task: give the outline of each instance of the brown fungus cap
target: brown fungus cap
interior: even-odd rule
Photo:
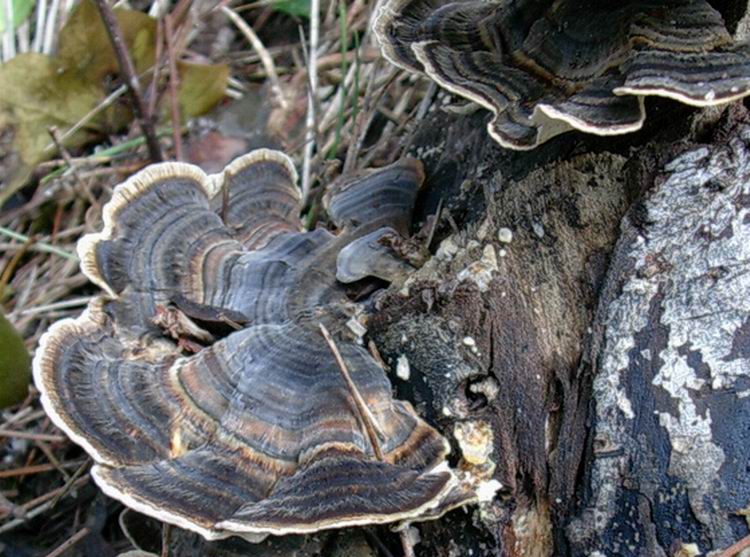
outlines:
[[[373,26],[385,56],[394,64],[413,71],[426,73],[441,86],[494,112],[488,127],[489,134],[504,147],[520,150],[531,149],[558,134],[573,129],[600,135],[615,135],[639,130],[645,118],[643,97],[650,95],[668,97],[693,106],[707,106],[729,102],[750,94],[750,45],[734,43],[720,16],[705,0],[546,0],[495,1],[487,0],[381,0]]]
[[[95,459],[92,475],[104,492],[140,512],[197,532],[210,539],[242,534],[250,539],[269,534],[305,533],[333,527],[428,519],[473,499],[446,465],[448,443],[405,402],[394,400],[385,373],[365,349],[339,336],[337,344],[352,383],[347,382],[321,332],[321,323],[337,336],[353,311],[344,286],[336,280],[336,257],[343,247],[383,227],[400,227],[408,220],[422,176],[420,163],[408,159],[364,177],[372,196],[355,184],[333,199],[337,222],[349,223],[337,236],[323,229],[301,232],[296,172],[285,154],[262,149],[239,158],[218,175],[206,175],[194,166],[170,162],[151,166],[116,188],[104,211],[104,230],[84,237],[78,247],[84,273],[108,293],[93,300],[81,317],[56,322],[42,339],[34,361],[34,374],[44,407],[54,422]],[[363,428],[362,401],[378,441]],[[357,204],[347,202],[350,195],[360,196]],[[367,206],[373,200],[386,212]]]

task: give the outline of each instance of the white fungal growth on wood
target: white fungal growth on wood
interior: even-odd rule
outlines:
[[[491,462],[490,459],[493,449],[493,433],[489,424],[483,421],[475,421],[459,422],[455,424],[453,433],[459,445],[464,461],[471,465],[480,466],[484,466]]]

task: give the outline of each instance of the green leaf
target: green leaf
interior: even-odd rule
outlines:
[[[297,17],[304,17],[309,19],[310,15],[310,0],[279,0],[272,3],[271,7],[276,10]]]
[[[180,86],[178,96],[183,118],[193,117],[206,113],[224,98],[229,74],[229,67],[223,64],[213,65],[191,63],[180,61],[178,65],[178,69]]]
[[[11,0],[12,12],[12,21],[14,30],[28,18],[32,11],[35,4],[35,0]],[[5,1],[0,2],[0,34],[5,32],[7,24],[6,20],[6,16]]]
[[[30,367],[31,359],[21,336],[0,310],[0,409],[19,403],[27,396],[30,377]]]

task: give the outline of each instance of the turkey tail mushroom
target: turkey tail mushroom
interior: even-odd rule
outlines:
[[[330,213],[342,229],[337,236],[323,229],[302,233],[295,170],[286,155],[265,149],[242,156],[218,175],[207,175],[191,165],[167,163],[149,167],[116,188],[104,211],[104,229],[80,240],[79,252],[85,274],[107,293],[93,300],[82,316],[57,323],[43,336],[33,364],[42,404],[53,421],[94,458],[93,477],[104,492],[142,513],[197,532],[210,540],[239,534],[255,541],[258,535],[300,533],[343,526],[429,519],[476,499],[447,466],[448,442],[421,419],[409,404],[394,399],[385,373],[367,350],[342,338],[339,346],[352,383],[345,382],[318,327],[322,324],[335,333],[343,330],[353,308],[344,285],[336,280],[338,254],[349,244],[359,249],[358,239],[387,226],[406,231],[422,175],[419,162],[407,160],[347,182],[329,200]],[[363,428],[357,405],[364,400],[379,435],[377,452]],[[232,325],[222,336],[201,329],[221,320]]]
[[[693,106],[707,106],[730,102],[750,94],[750,44],[736,44],[726,29],[719,13],[704,0],[626,0],[619,2],[564,0],[547,1],[489,2],[482,0],[381,0],[373,27],[386,59],[409,71],[425,73],[445,89],[479,104],[494,114],[487,131],[504,148],[528,150],[559,134],[574,129],[603,136],[627,133],[640,129],[645,119],[644,96],[668,97]]]

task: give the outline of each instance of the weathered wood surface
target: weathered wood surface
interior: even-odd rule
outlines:
[[[740,124],[712,145],[692,148],[663,167],[653,186],[625,218],[596,316],[591,351],[594,408],[584,480],[580,494],[584,502],[566,531],[573,554],[653,556],[672,555],[682,543],[696,543],[701,551],[726,547],[748,533],[748,522],[739,512],[750,510],[750,149],[750,128]]]
[[[446,223],[437,253],[399,292],[391,290],[370,328],[383,354],[394,367],[399,358],[410,361],[410,381],[392,378],[399,394],[422,403],[420,408],[448,434],[458,422],[489,421],[494,431],[495,476],[505,488],[494,502],[452,519],[473,529],[461,549],[479,555],[674,555],[683,544],[696,543],[701,552],[726,547],[749,532],[744,517],[735,513],[750,505],[747,390],[750,386],[747,257],[750,248],[745,113],[739,105],[726,111],[718,123],[715,115],[694,113],[680,118],[685,128],[655,126],[645,133],[603,149],[600,140],[568,137],[553,145],[547,153],[499,155],[472,143],[471,123],[443,125],[449,132],[444,145],[427,150],[449,214],[463,225],[453,232]],[[443,529],[463,527],[455,524],[423,525],[419,555],[457,555],[440,535]],[[515,233],[509,245],[498,240],[498,230],[507,227]]]

